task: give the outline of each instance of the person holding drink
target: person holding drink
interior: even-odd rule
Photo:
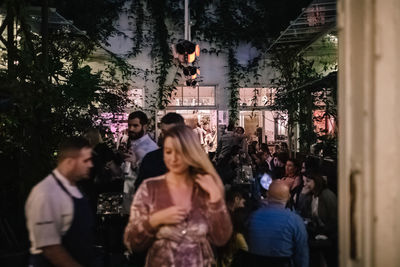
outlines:
[[[138,168],[144,156],[148,153],[157,149],[158,147],[156,143],[151,139],[147,133],[147,126],[149,123],[147,116],[143,111],[133,111],[128,118],[128,134],[129,138],[126,143],[123,143],[121,149],[123,153],[124,163],[123,169],[125,174],[124,177],[124,183],[123,214],[129,214],[129,212],[135,190],[134,184],[137,177]]]

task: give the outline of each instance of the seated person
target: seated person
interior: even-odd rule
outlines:
[[[300,168],[298,162],[294,159],[289,159],[286,161],[285,168],[285,175],[281,180],[289,187],[291,191],[295,189],[296,187],[300,185],[301,181],[299,173],[300,172]]]
[[[231,214],[238,208],[242,208],[245,207],[246,200],[245,197],[246,193],[241,187],[237,186],[233,186],[228,190],[226,192],[226,203],[227,207]]]
[[[338,254],[337,247],[337,222],[338,218],[337,213],[337,199],[335,194],[331,190],[327,188],[326,182],[318,172],[313,171],[305,174],[305,183],[304,187],[312,193],[312,199],[309,208],[311,216],[310,221],[307,225],[307,229],[310,236],[311,245],[322,247],[322,252],[327,262],[328,266],[337,266],[337,258]]]
[[[286,162],[288,159],[288,154],[286,153],[275,153],[273,157],[269,163],[270,169],[273,175],[273,179],[280,179],[284,177],[285,175],[285,166]]]
[[[270,184],[267,194],[267,198],[268,204],[259,208],[250,217],[248,225],[248,238],[247,238],[251,259],[248,266],[268,266],[272,264],[279,266],[291,266],[289,262],[293,262],[295,267],[308,267],[309,263],[309,255],[306,229],[303,220],[295,213],[285,208],[286,204],[290,197],[290,190],[284,182],[280,181],[275,181]]]
[[[242,207],[235,208],[235,210],[231,212],[231,216],[233,227],[233,232],[227,244],[222,247],[218,248],[218,266],[224,267],[233,266],[243,266],[243,252],[248,251],[247,243],[244,237],[245,225],[246,220],[248,216],[248,212],[246,208]]]

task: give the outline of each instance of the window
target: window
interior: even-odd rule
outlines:
[[[197,106],[198,104],[198,87],[183,87],[182,90],[183,102],[183,106]]]
[[[169,106],[182,106],[182,87],[177,87],[177,89],[173,92],[171,97],[170,100]]]
[[[215,90],[216,90],[215,86],[199,86],[193,87],[181,86],[177,86],[177,88],[172,94],[170,100],[169,107],[184,106],[188,107],[201,106],[215,106]]]
[[[213,86],[201,86],[203,87],[199,87],[199,105],[202,106],[211,106],[215,105],[215,87]]]
[[[273,104],[273,101],[275,97],[275,88],[240,88],[239,90],[240,98],[239,102],[241,107],[252,106],[256,106],[258,107],[263,106],[267,106]]]
[[[129,89],[127,93],[128,98],[130,101],[129,105],[128,103],[128,108],[132,108],[143,107],[144,102],[143,99],[143,89],[139,89],[135,88],[136,89]]]

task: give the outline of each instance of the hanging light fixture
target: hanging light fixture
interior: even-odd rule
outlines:
[[[183,67],[183,72],[185,76],[189,76],[197,74],[200,74],[200,71],[198,67],[193,66],[189,66],[187,67]]]
[[[200,55],[200,45],[196,44],[191,41],[190,26],[189,0],[185,0],[184,3],[185,17],[185,21],[184,25],[185,25],[184,35],[185,35],[184,40],[180,40],[176,45],[172,45],[172,51],[173,55],[179,62],[180,67],[183,69],[183,73],[186,77],[186,85],[195,87],[198,83],[196,79],[200,73],[199,67],[193,66],[193,64]]]
[[[191,53],[193,54],[188,54],[187,57],[187,62],[189,63],[193,63],[195,61],[196,57],[195,56],[195,52]]]
[[[192,66],[186,66],[188,67],[183,67],[183,74],[193,80],[197,78],[198,75],[200,75],[200,69],[198,67]]]
[[[196,46],[195,44],[187,40],[183,40],[176,45],[176,49],[179,54],[191,54],[195,52]]]
[[[197,81],[196,80],[188,79],[190,80],[186,80],[186,85],[188,86],[192,86],[193,87],[197,85]]]
[[[200,54],[200,49],[199,45],[187,40],[183,40],[176,44],[177,45],[172,45],[172,50],[174,58],[176,58],[182,63],[193,63]]]

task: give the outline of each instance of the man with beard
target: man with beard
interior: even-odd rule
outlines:
[[[140,185],[143,181],[145,179],[153,177],[159,176],[168,172],[163,159],[163,139],[164,133],[174,126],[179,125],[184,125],[184,118],[179,114],[172,112],[167,114],[161,118],[160,127],[161,133],[158,142],[161,148],[158,149],[147,154],[143,159],[139,169],[138,176],[135,183],[135,189],[137,190]]]
[[[123,211],[125,214],[129,214],[131,202],[132,202],[133,196],[135,190],[134,183],[137,177],[137,171],[140,164],[144,156],[148,153],[157,149],[158,147],[156,143],[152,140],[146,132],[149,121],[145,113],[141,111],[135,111],[130,114],[128,118],[128,132],[129,138],[127,144],[127,150],[124,156],[125,163],[125,167],[127,175],[125,175],[124,190]]]

